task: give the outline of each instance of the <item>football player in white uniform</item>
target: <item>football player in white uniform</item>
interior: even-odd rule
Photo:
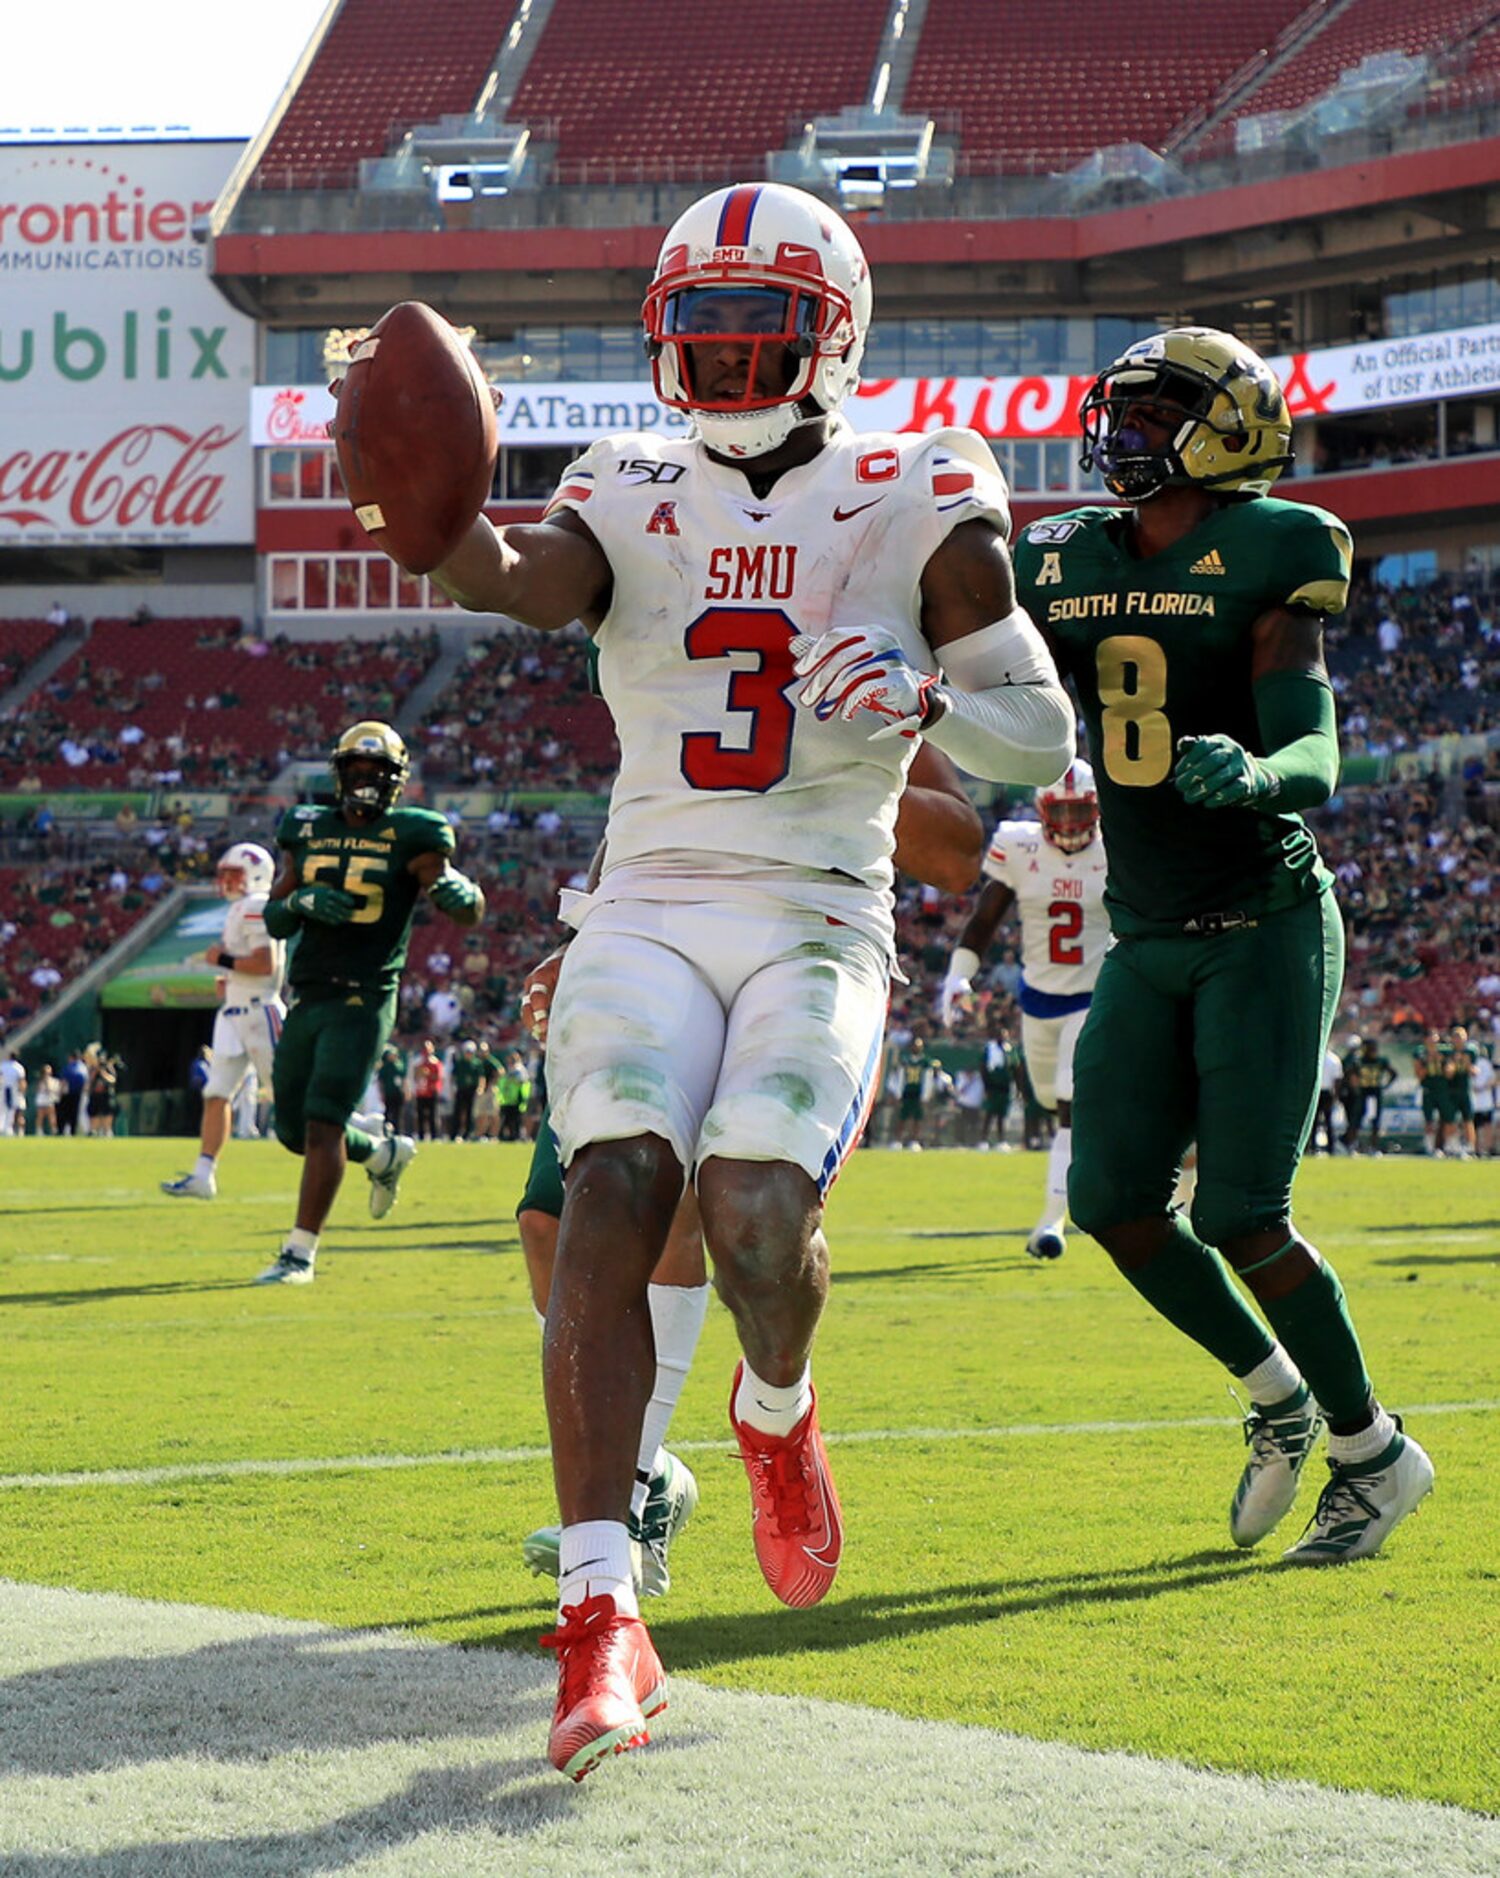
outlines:
[[[1035,627],[1014,601],[1006,489],[987,444],[973,432],[856,435],[837,414],[856,384],[872,305],[867,261],[849,228],[822,201],[776,184],[718,189],[689,208],[666,235],[642,314],[659,398],[693,420],[689,435],[646,433],[600,440],[566,471],[543,523],[495,529],[482,515],[435,577],[459,603],[553,631],[581,619],[592,634],[621,747],[601,882],[563,911],[577,931],[560,973],[547,1050],[553,1121],[568,1176],[543,1361],[561,1519],[558,1701],[548,1753],[573,1779],[641,1740],[665,1699],[660,1663],[637,1613],[626,1526],[640,1425],[654,1373],[647,1289],[686,1178],[694,1180],[717,1281],[744,1350],[729,1411],[751,1485],[754,1547],[767,1582],[784,1603],[811,1605],[830,1588],[842,1549],[841,1515],[818,1426],[808,1358],[829,1282],[823,1201],[860,1131],[878,1068],[893,951],[891,851],[897,801],[919,735],[976,775],[1042,785],[1061,773],[1073,748],[1073,714]]]
[[[941,1019],[947,1026],[971,993],[973,980],[1002,920],[1015,908],[1021,923],[1023,973],[1019,995],[1024,1056],[1038,1102],[1056,1113],[1057,1125],[1049,1153],[1046,1192],[1040,1219],[1027,1240],[1027,1252],[1037,1259],[1057,1259],[1063,1252],[1071,1142],[1072,1057],[1110,934],[1103,898],[1107,867],[1099,828],[1099,804],[1091,767],[1077,758],[1060,779],[1035,793],[1039,821],[1002,821],[996,829],[982,867],[988,881],[952,955],[941,994]]]
[[[197,960],[222,972],[222,1003],[214,1022],[211,1071],[204,1089],[199,1156],[191,1172],[161,1183],[162,1191],[173,1196],[212,1199],[216,1194],[216,1163],[231,1135],[231,1105],[252,1069],[263,1089],[270,1086],[272,1059],[286,1013],[281,994],[285,973],[286,945],[266,934],[264,910],[275,875],[275,863],[269,851],[255,843],[240,841],[226,850],[217,864],[216,883],[220,896],[229,902],[219,943],[206,949]]]

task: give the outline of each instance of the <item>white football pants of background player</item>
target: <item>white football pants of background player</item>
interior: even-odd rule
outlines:
[[[1027,1069],[1037,1103],[1055,1113],[1059,1100],[1071,1103],[1073,1092],[1073,1064],[1077,1041],[1089,1012],[1086,1007],[1061,1016],[1041,1017],[1022,1013],[1022,1043]],[[1067,1213],[1067,1188],[1071,1151],[1071,1126],[1058,1124],[1049,1147],[1046,1185],[1041,1213],[1029,1240],[1034,1244],[1043,1234],[1062,1234]]]

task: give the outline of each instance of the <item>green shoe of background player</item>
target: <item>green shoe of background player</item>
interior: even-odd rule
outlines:
[[[638,1522],[633,1516],[629,1521],[633,1575],[638,1596],[663,1597],[671,1587],[667,1553],[671,1542],[690,1518],[698,1502],[698,1486],[690,1469],[678,1458],[663,1449],[664,1464],[650,1478],[646,1503]],[[522,1541],[523,1562],[536,1575],[558,1578],[560,1570],[560,1526],[538,1528]]]

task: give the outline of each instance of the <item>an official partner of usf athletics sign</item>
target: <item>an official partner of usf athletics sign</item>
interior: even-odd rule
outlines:
[[[59,543],[230,544],[253,540],[252,456],[245,436],[247,393],[253,378],[254,324],[228,307],[207,276],[204,247],[192,237],[241,151],[238,142],[0,145],[0,547]]]

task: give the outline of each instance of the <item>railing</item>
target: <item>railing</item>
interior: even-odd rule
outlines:
[[[721,164],[664,160],[647,164],[609,159],[555,160],[508,194],[447,205],[437,202],[433,183],[407,191],[360,192],[347,165],[335,169],[279,168],[258,171],[221,233],[250,234],[433,231],[456,226],[487,230],[562,227],[665,226],[705,189],[738,179]],[[1418,111],[1389,124],[1319,139],[1271,145],[1253,153],[1227,154],[1184,164],[1162,189],[1126,184],[1119,199],[1147,200],[1203,194],[1228,187],[1257,185],[1409,151],[1438,148],[1500,135],[1500,99],[1485,99],[1460,110],[1434,114]],[[1055,154],[1039,151],[1011,156],[1004,175],[980,169],[960,151],[955,179],[888,193],[870,216],[888,221],[1009,220],[1095,213],[1120,205],[1116,198],[1096,194],[1080,204]]]

